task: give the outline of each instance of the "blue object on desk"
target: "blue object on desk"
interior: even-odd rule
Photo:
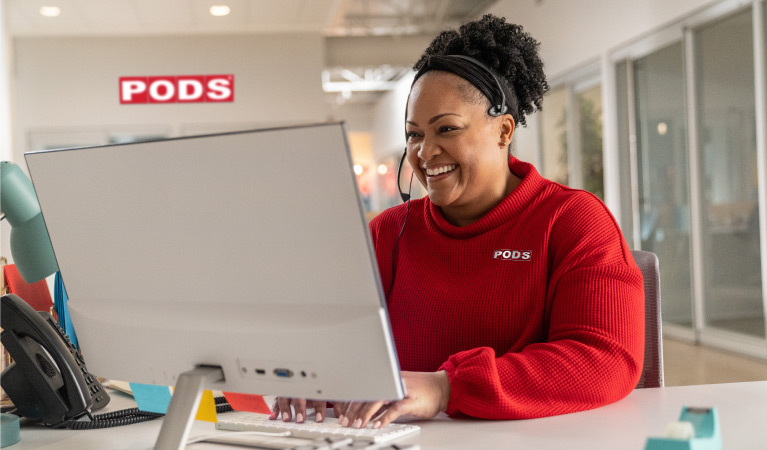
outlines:
[[[130,382],[129,384],[133,395],[137,403],[137,406],[140,411],[149,412],[160,414],[166,414],[172,397],[169,386],[146,384]]]
[[[682,439],[670,437],[649,437],[644,450],[722,450],[722,444],[717,410],[713,407],[709,408],[683,407],[679,422],[685,422],[691,424],[694,429],[694,436],[688,439]]]
[[[20,422],[18,416],[11,414],[2,413],[0,416],[0,447],[8,447],[20,441]]]
[[[54,289],[54,308],[58,316],[59,325],[66,333],[73,345],[79,349],[77,338],[74,327],[71,321],[67,304],[68,298],[61,274],[58,270],[55,274]]]

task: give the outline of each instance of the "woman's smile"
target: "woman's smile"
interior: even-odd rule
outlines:
[[[446,164],[442,165],[436,165],[426,166],[425,164],[423,168],[426,175],[427,183],[432,183],[437,181],[442,180],[456,173],[456,170],[459,166],[456,164]]]

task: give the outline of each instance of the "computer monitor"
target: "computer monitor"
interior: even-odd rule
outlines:
[[[404,394],[372,242],[367,227],[343,123],[329,123],[107,146],[26,153],[26,159],[69,298],[69,307],[84,357],[93,373],[108,378],[163,385],[176,385],[180,374],[204,365],[221,369],[223,380],[197,379],[200,388],[329,400],[374,400],[403,398]]]

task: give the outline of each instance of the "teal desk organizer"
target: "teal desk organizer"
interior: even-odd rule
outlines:
[[[679,420],[679,422],[687,422],[691,423],[694,429],[694,436],[688,439],[683,439],[668,437],[649,437],[644,450],[722,450],[722,445],[718,414],[716,408],[683,407]]]

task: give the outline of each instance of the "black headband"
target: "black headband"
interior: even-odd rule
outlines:
[[[430,55],[420,67],[415,76],[413,83],[425,73],[431,70],[440,70],[453,73],[465,79],[479,90],[485,97],[489,99],[492,105],[488,112],[491,116],[499,116],[507,113],[511,114],[516,124],[518,120],[517,98],[513,90],[507,83],[502,83],[489,68],[476,59],[463,55]]]

